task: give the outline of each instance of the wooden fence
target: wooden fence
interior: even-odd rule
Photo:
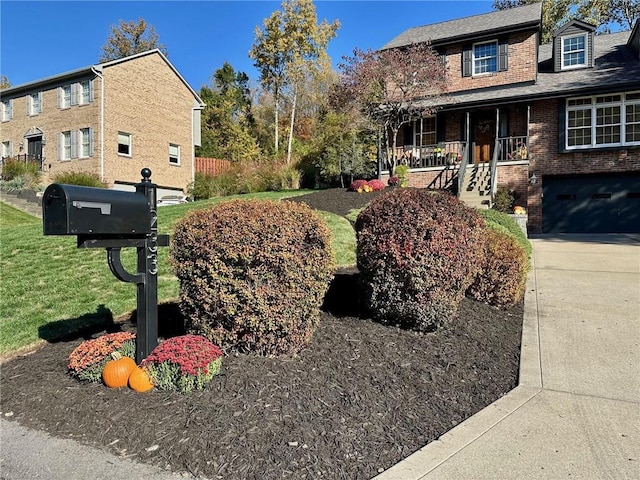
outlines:
[[[196,172],[200,173],[204,173],[213,176],[223,173],[231,167],[231,162],[227,160],[210,158],[199,157],[195,157],[195,168]]]

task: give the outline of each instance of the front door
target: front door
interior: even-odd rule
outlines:
[[[475,122],[475,127],[474,131],[475,139],[474,157],[473,159],[474,163],[479,163],[490,162],[492,155],[495,142],[495,116],[485,115],[487,116],[478,116]]]
[[[42,156],[42,136],[37,136],[39,137],[34,137],[28,138],[28,158],[33,159],[41,160]]]

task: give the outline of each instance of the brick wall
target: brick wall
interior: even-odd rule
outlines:
[[[462,55],[463,45],[457,45],[447,48],[448,87],[450,92],[523,82],[531,82],[535,80],[537,67],[537,35],[535,31],[512,33],[508,38],[509,43],[508,50],[508,71],[478,75],[474,77],[462,77]]]
[[[194,148],[192,144],[192,110],[195,100],[191,92],[162,58],[159,54],[151,54],[104,68],[105,86],[105,179],[111,184],[116,181],[135,182],[140,181],[140,169],[148,166],[152,171],[152,181],[160,186],[179,188],[186,190],[193,177]],[[132,135],[132,155],[129,157],[117,154],[118,131]],[[180,165],[169,164],[169,143],[180,146]]]

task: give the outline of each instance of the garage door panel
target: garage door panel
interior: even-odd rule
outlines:
[[[640,176],[610,176],[604,177],[582,176],[572,177],[544,177],[543,182],[543,231],[552,233],[640,233]]]

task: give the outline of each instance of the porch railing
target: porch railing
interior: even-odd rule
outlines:
[[[491,203],[493,203],[494,198],[497,191],[497,169],[498,159],[502,157],[503,153],[502,148],[502,142],[498,138],[495,145],[494,154],[491,161],[490,166]]]
[[[437,144],[420,146],[408,145],[397,147],[395,153],[399,163],[404,164],[413,169],[453,165],[457,164],[461,162],[465,151],[467,142],[459,141],[453,142],[441,142]]]
[[[500,145],[500,155],[497,161],[507,161],[528,160],[528,136],[512,136],[510,137],[502,137],[497,139],[496,146]]]

